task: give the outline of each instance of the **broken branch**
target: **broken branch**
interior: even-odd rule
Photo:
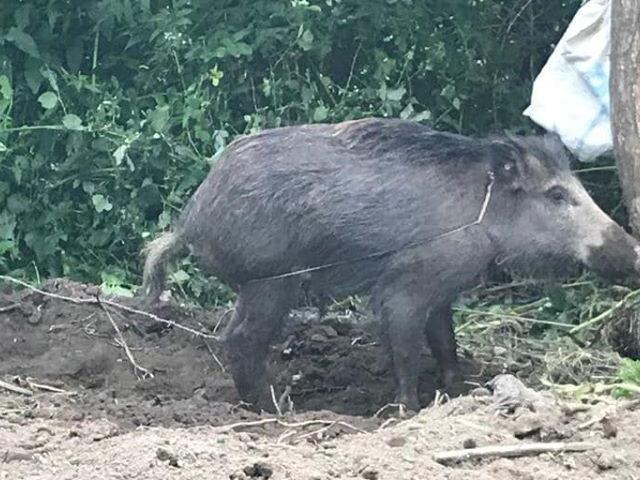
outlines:
[[[368,432],[342,421],[320,420],[314,420],[302,422],[290,423],[284,422],[276,418],[269,418],[255,421],[240,422],[220,427],[219,433],[222,433],[235,430],[238,428],[245,428],[275,424],[287,428],[301,428],[306,426],[319,425],[331,425],[336,424],[350,429],[356,432],[365,434],[370,432]]]
[[[116,342],[123,348],[128,359],[131,364],[134,368],[134,372],[139,379],[138,372],[141,372],[142,379],[149,378],[154,378],[153,373],[147,369],[139,365],[136,361],[124,338],[120,329],[116,323],[113,319],[107,308],[102,305],[102,303],[99,303],[100,306],[105,313],[109,321],[114,329],[116,333]],[[97,302],[100,302],[99,298]]]
[[[31,396],[34,394],[31,390],[17,386],[7,382],[0,380],[0,388],[16,393],[22,394],[24,395]]]
[[[434,452],[433,459],[437,462],[443,464],[448,464],[465,460],[486,458],[493,457],[517,457],[542,454],[547,453],[580,452],[590,450],[595,448],[594,444],[583,442],[571,442],[567,443],[559,442],[550,442],[546,443],[527,443],[511,445],[499,445],[457,450]]]
[[[79,298],[66,296],[45,291],[33,286],[28,283],[6,275],[0,275],[0,279],[12,283],[22,286],[39,294],[52,298],[77,304],[89,304],[98,305],[102,304],[134,314],[140,315],[148,318],[152,320],[187,332],[200,337],[218,340],[218,336],[202,332],[182,325],[174,321],[162,318],[154,314],[124,305],[108,300],[100,300],[96,298]]]

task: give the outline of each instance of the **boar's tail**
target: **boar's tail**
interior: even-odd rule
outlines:
[[[166,275],[167,265],[180,254],[184,246],[181,236],[178,232],[173,231],[164,233],[149,243],[145,249],[146,257],[143,274],[143,284],[142,289],[143,295],[153,300],[157,299],[163,291]]]

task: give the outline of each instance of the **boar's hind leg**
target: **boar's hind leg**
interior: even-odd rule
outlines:
[[[379,317],[386,333],[391,351],[397,387],[396,402],[404,404],[409,410],[418,411],[420,407],[418,395],[418,381],[420,362],[420,357],[424,338],[423,334],[426,317],[426,308],[422,295],[413,294],[404,288],[392,288],[385,289],[377,295],[373,302],[374,311]]]
[[[451,391],[452,387],[459,377],[459,368],[457,360],[457,347],[453,328],[452,317],[452,313],[450,304],[445,304],[432,307],[429,311],[427,323],[427,339],[431,350],[439,365],[443,385],[446,391]]]
[[[263,386],[265,367],[265,360],[271,341],[278,332],[295,299],[295,295],[287,281],[275,280],[241,286],[235,308],[234,315],[223,336],[223,341],[230,364],[230,368],[238,393],[243,400],[255,404],[259,399],[264,390]]]

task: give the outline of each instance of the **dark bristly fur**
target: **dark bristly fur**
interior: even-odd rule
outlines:
[[[187,244],[204,270],[232,285],[239,295],[233,320],[224,336],[239,394],[251,401],[260,391],[264,354],[287,311],[295,304],[301,284],[317,295],[338,297],[356,293],[370,293],[374,311],[386,326],[398,383],[398,400],[417,407],[417,361],[422,332],[426,322],[429,344],[440,363],[445,384],[450,384],[456,374],[455,340],[452,332],[450,305],[459,292],[477,283],[497,260],[512,266],[538,267],[577,260],[613,277],[635,272],[636,243],[598,209],[569,170],[568,158],[559,140],[551,136],[515,138],[500,137],[480,139],[439,132],[411,121],[368,119],[333,125],[322,124],[272,129],[233,142],[188,203],[173,230],[151,244],[145,270],[145,291],[154,297],[161,292],[165,264]],[[260,282],[250,280],[400,248],[396,254],[350,263],[304,276]],[[402,246],[428,239],[475,221],[485,198],[491,174],[495,177],[484,222],[443,239],[406,249]]]

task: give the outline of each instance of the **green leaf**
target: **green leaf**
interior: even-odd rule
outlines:
[[[5,75],[0,75],[0,96],[1,94],[4,99],[10,100],[12,97],[12,89],[9,78]]]
[[[134,293],[131,287],[124,282],[119,276],[111,274],[106,272],[102,272],[101,275],[102,282],[100,286],[102,293],[106,295],[111,295],[125,297],[133,297]]]
[[[42,106],[44,108],[48,110],[53,109],[57,105],[58,101],[58,97],[54,92],[48,91],[38,97],[38,101]]]
[[[405,107],[399,114],[400,118],[405,119],[411,118],[412,114],[413,116],[414,110],[413,105],[409,103]]]
[[[21,213],[27,211],[31,206],[28,198],[23,195],[19,193],[14,193],[7,198],[6,207],[9,212],[16,213]]]
[[[73,114],[68,114],[63,117],[62,122],[65,127],[71,130],[81,130],[83,129],[82,125],[82,121],[77,115]]]
[[[14,43],[17,48],[35,58],[40,58],[40,54],[38,50],[37,46],[35,42],[31,36],[23,31],[15,27],[12,27],[4,38],[8,41]]]
[[[148,117],[151,123],[152,129],[159,133],[163,132],[169,120],[170,116],[170,107],[167,105],[159,106],[148,114]]]
[[[432,116],[431,112],[429,110],[425,110],[421,112],[420,112],[413,116],[413,120],[418,122],[423,121],[430,120]]]
[[[127,144],[124,144],[120,146],[113,152],[113,156],[116,162],[116,165],[120,165],[129,147]]]
[[[328,109],[324,106],[319,106],[315,108],[313,115],[313,120],[317,122],[321,122],[325,120],[328,116]]]
[[[106,211],[110,211],[113,207],[113,205],[101,194],[95,194],[92,196],[92,200],[95,210],[99,213]]]
[[[16,222],[15,215],[5,210],[0,213],[0,239],[5,240],[9,240],[14,238],[14,230],[16,226]]]
[[[393,101],[400,101],[406,92],[406,88],[402,86],[399,87],[395,89],[387,90],[386,95],[387,99]]]
[[[186,282],[190,279],[190,275],[188,273],[181,269],[180,269],[172,274],[171,273],[171,278],[175,283],[180,284],[182,284]]]
[[[300,37],[298,41],[298,43],[303,50],[306,51],[310,50],[313,46],[314,37],[312,33],[308,30],[305,30]]]
[[[0,153],[5,152],[8,150],[8,149],[4,143],[0,142]]]

